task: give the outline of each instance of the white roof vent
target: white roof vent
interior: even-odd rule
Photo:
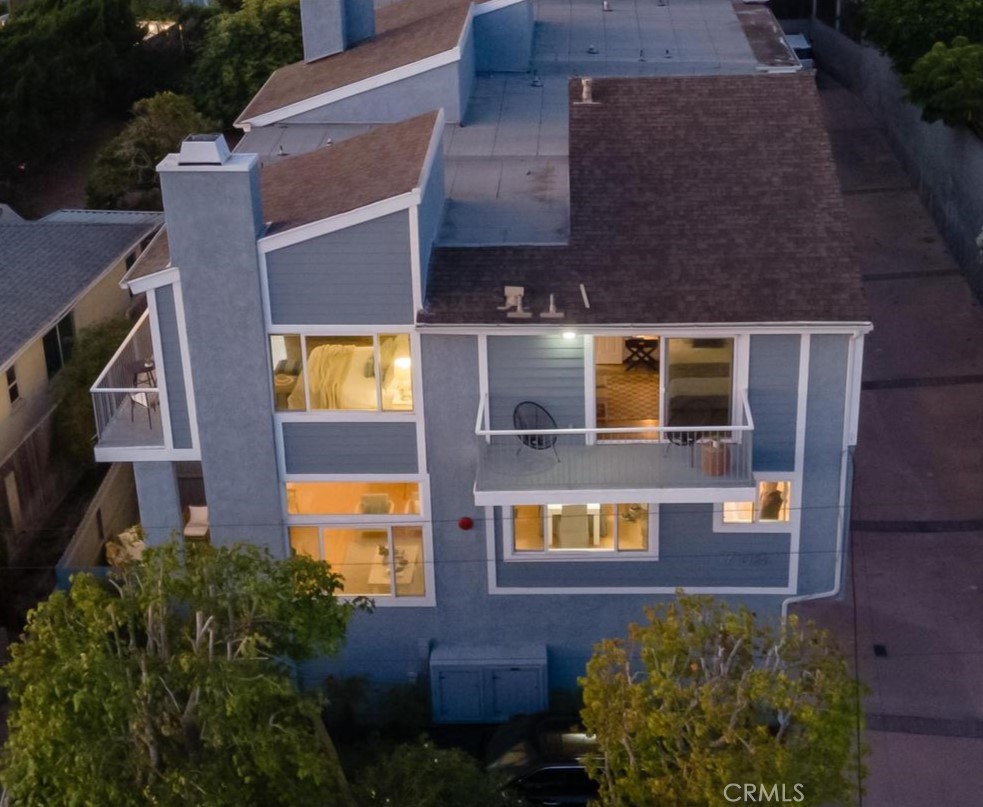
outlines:
[[[200,134],[198,135],[190,135],[182,141],[178,158],[178,165],[222,165],[228,160],[230,153],[223,134]]]

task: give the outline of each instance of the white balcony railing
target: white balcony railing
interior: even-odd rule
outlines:
[[[156,367],[149,322],[149,311],[145,311],[95,382],[91,389],[99,446],[104,447],[158,447],[164,445]]]
[[[750,486],[754,425],[745,391],[741,394],[738,423],[720,426],[657,426],[533,429],[492,429],[489,424],[489,410],[487,396],[480,403],[475,429],[479,441],[476,492],[540,490],[576,490],[724,487]]]

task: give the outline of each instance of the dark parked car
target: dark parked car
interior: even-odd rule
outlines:
[[[488,743],[487,751],[488,769],[503,778],[506,787],[520,795],[531,804],[546,807],[553,805],[586,805],[597,796],[599,786],[588,777],[583,762],[586,756],[597,753],[597,745],[593,738],[586,734],[576,718],[551,715],[535,715],[514,719],[497,730]]]

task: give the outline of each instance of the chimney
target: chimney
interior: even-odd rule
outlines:
[[[268,546],[273,552],[283,552],[282,518],[270,395],[270,374],[257,242],[265,230],[262,209],[259,160],[255,154],[231,154],[223,136],[194,134],[183,141],[178,153],[168,155],[158,166],[162,191],[171,263],[179,273],[189,363],[184,368],[191,382],[199,441],[199,452],[214,545],[242,541]],[[166,367],[167,382],[182,374]],[[164,305],[159,294],[156,305]]]
[[[343,51],[360,41],[374,36],[375,30],[373,0],[300,0],[305,61],[311,62]]]

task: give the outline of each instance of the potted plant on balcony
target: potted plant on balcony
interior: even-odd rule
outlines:
[[[727,471],[729,459],[729,447],[727,442],[716,437],[700,439],[700,457],[702,473],[709,476],[723,476]]]

